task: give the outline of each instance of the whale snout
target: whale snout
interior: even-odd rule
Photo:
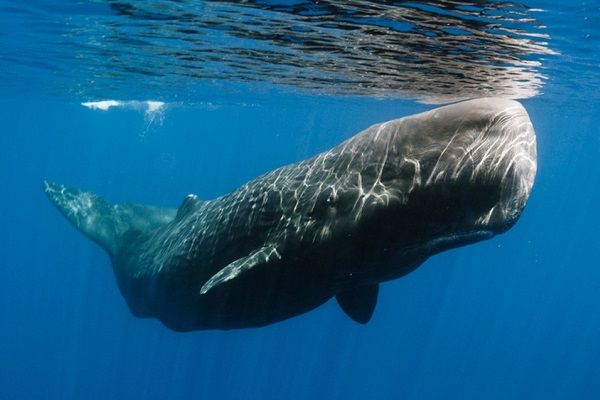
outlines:
[[[537,160],[536,139],[533,126],[526,111],[519,103],[511,101],[505,101],[511,106],[503,108],[491,119],[489,128],[484,136],[477,158],[481,159],[475,170],[475,176],[484,181],[489,181],[496,185],[499,197],[495,206],[491,208],[488,215],[483,215],[478,224],[482,226],[487,226],[496,233],[501,233],[512,227],[522,213],[529,198],[535,179],[537,167]]]
[[[533,186],[537,167],[536,137],[530,118],[521,104],[515,101],[502,99],[479,99],[438,109],[418,117],[417,122],[424,127],[418,135],[410,137],[410,143],[419,143],[420,153],[410,154],[411,163],[420,167],[419,184],[415,185],[405,205],[406,210],[402,215],[415,220],[414,225],[424,230],[423,237],[429,237],[435,248],[441,250],[489,238],[506,231],[515,224],[525,207]]]

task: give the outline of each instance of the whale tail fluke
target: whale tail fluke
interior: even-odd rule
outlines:
[[[122,244],[125,234],[143,233],[167,224],[175,218],[176,209],[168,209],[132,203],[113,205],[97,195],[77,189],[70,188],[45,181],[44,186],[45,193],[58,210],[81,232],[104,248],[111,255],[117,254]]]

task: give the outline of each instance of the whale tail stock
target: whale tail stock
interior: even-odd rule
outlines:
[[[44,190],[49,199],[64,216],[80,231],[103,248],[111,255],[117,254],[123,243],[125,233],[138,232],[146,232],[164,225],[172,221],[175,217],[177,210],[143,205],[134,203],[128,203],[113,205],[97,195],[87,192],[44,181]]]

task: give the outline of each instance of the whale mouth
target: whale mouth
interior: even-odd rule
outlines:
[[[438,237],[428,241],[419,247],[425,251],[429,252],[431,254],[436,254],[451,249],[490,239],[494,237],[497,233],[488,229],[480,230],[464,232],[456,232]]]

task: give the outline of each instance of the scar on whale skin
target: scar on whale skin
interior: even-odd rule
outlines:
[[[328,151],[259,176],[223,197],[204,201],[189,194],[177,210],[132,203],[114,205],[92,193],[45,182],[45,192],[53,204],[79,230],[108,251],[119,288],[135,317],[155,317],[175,331],[259,327],[299,315],[335,297],[343,310],[356,322],[368,323],[376,306],[380,283],[405,276],[437,253],[491,238],[511,228],[522,213],[533,185],[537,164],[535,132],[526,111],[517,101],[487,97],[442,107],[427,112],[374,125]]]

